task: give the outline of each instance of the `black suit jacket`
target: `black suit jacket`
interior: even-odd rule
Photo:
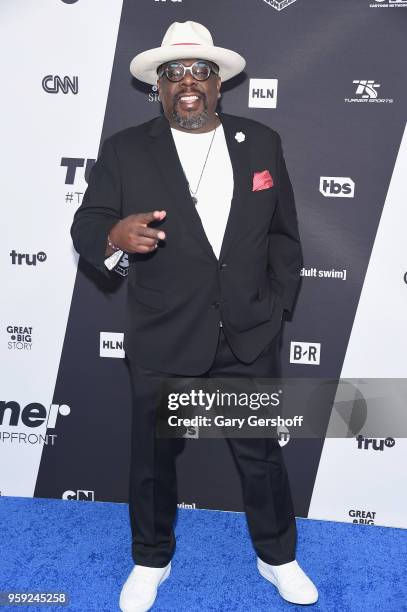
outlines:
[[[234,192],[219,259],[214,254],[190,195],[167,119],[163,116],[117,133],[105,140],[98,159],[91,172],[82,204],[75,214],[71,234],[77,252],[106,275],[111,274],[104,265],[107,233],[119,219],[134,213],[165,209],[168,215],[160,224],[166,233],[166,239],[155,252],[146,255],[134,254],[129,256],[128,295],[128,320],[125,332],[125,352],[141,366],[173,374],[201,375],[210,367],[216,350],[220,322],[235,354],[242,361],[248,363],[254,360],[279,331],[284,310],[292,310],[299,283],[302,254],[293,192],[283,156],[280,137],[277,132],[256,121],[219,112],[233,166]],[[272,188],[252,192],[253,173],[268,169],[274,182]],[[236,132],[242,132],[246,138],[240,142],[235,138]]]

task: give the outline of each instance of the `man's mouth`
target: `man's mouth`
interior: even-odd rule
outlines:
[[[182,107],[189,109],[193,109],[199,106],[201,100],[201,96],[197,94],[182,94],[178,96],[177,95],[176,103],[177,103]]]

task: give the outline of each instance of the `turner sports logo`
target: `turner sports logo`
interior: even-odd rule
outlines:
[[[23,407],[16,401],[0,401],[0,425],[7,428],[4,432],[0,430],[0,441],[5,442],[21,444],[37,444],[54,445],[57,435],[53,433],[48,433],[49,430],[55,430],[59,416],[68,416],[72,410],[67,404],[51,404],[48,409],[42,404],[34,402],[30,403]],[[44,426],[46,429],[46,434],[29,433],[25,432],[23,428],[33,429]],[[15,427],[18,431],[11,431]]]
[[[352,523],[375,525],[374,520],[377,512],[371,511],[359,510],[353,509],[349,509],[349,515],[352,519]]]
[[[381,86],[381,84],[377,83],[373,80],[353,80],[353,84],[357,85],[355,86],[355,94],[357,97],[348,98],[347,96],[344,100],[347,103],[393,103],[395,99],[391,98],[378,98],[378,90]]]
[[[382,451],[386,448],[393,448],[395,445],[395,439],[391,437],[388,437],[384,439],[370,438],[365,438],[359,434],[356,438],[358,450],[369,450]]]
[[[407,0],[375,0],[375,2],[368,5],[372,8],[407,8]]]
[[[36,254],[18,253],[13,249],[10,253],[11,261],[11,265],[21,265],[36,266],[37,262],[41,263],[46,262],[47,256],[45,252],[41,251]]]
[[[8,325],[6,328],[7,334],[9,335],[8,348],[10,350],[31,350],[32,346],[32,326],[24,326]]]
[[[292,4],[297,0],[264,0],[268,5],[279,11],[283,10],[283,9]]]

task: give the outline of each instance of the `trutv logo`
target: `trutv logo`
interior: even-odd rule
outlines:
[[[395,439],[391,437],[388,437],[384,439],[370,438],[366,438],[359,434],[356,438],[358,450],[369,450],[382,451],[386,448],[393,448],[395,445]]]
[[[11,261],[12,265],[20,265],[35,266],[39,263],[46,262],[47,256],[45,252],[41,251],[36,254],[18,253],[13,249],[10,253]]]

